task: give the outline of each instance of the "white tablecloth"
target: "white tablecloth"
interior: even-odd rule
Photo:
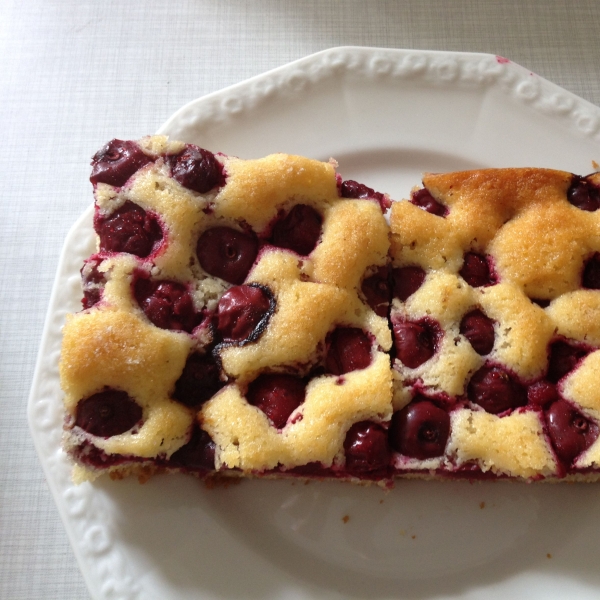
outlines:
[[[505,56],[591,102],[600,106],[600,3],[596,0],[568,1],[478,0],[409,0],[405,1],[327,0],[196,0],[160,1],[4,0],[0,5],[0,111],[4,141],[0,146],[0,333],[1,386],[0,405],[0,599],[79,599],[90,598],[42,473],[27,426],[26,405],[48,301],[62,243],[70,226],[90,203],[89,157],[106,141],[114,137],[137,138],[155,131],[172,113],[188,101],[322,49],[344,45],[485,52]]]

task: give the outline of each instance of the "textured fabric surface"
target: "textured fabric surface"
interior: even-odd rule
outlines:
[[[136,2],[61,0],[3,1],[0,5],[0,114],[4,142],[0,146],[0,307],[0,390],[0,599],[80,599],[89,597],[37,459],[27,425],[26,406],[46,310],[63,239],[72,223],[91,202],[91,188],[87,181],[89,157],[110,137],[136,138],[155,131],[173,112],[190,100],[325,48],[346,45],[485,52],[505,56],[599,106],[600,8],[598,1],[444,0],[371,1],[359,0],[280,0],[232,1],[194,0]]]

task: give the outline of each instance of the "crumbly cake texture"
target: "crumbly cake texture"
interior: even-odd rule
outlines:
[[[505,169],[426,175],[408,200],[391,203],[387,196],[336,174],[336,164],[279,154],[256,160],[241,160],[155,135],[136,142],[113,140],[94,156],[91,180],[94,186],[97,251],[82,266],[83,310],[66,318],[60,367],[66,415],[64,446],[75,462],[74,480],[83,481],[107,472],[114,478],[157,471],[182,471],[201,476],[317,477],[391,485],[396,477],[594,481],[600,472],[600,394],[595,383],[600,357],[600,174],[585,177],[544,169]]]

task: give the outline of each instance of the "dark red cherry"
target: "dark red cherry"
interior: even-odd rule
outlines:
[[[559,399],[557,388],[553,383],[545,380],[541,380],[531,385],[527,390],[528,404],[541,408],[545,408],[555,401]]]
[[[301,378],[287,374],[262,374],[249,385],[246,396],[249,403],[263,411],[276,429],[280,429],[285,426],[290,415],[303,403],[305,398],[306,382]]]
[[[102,183],[106,183],[115,186],[121,186],[138,170],[143,166],[152,161],[141,149],[135,142],[113,139],[94,155],[92,162],[92,171],[90,180],[93,184]]]
[[[223,185],[224,181],[223,168],[212,153],[206,150],[193,145],[187,145],[184,151],[175,156],[171,156],[168,160],[170,164],[173,178],[177,181],[184,187],[200,193],[205,193],[217,186]]]
[[[387,431],[380,425],[369,421],[362,421],[352,425],[345,437],[344,445],[346,469],[351,472],[366,472],[384,469],[390,464],[391,452],[389,447]]]
[[[254,334],[259,333],[266,324],[271,308],[271,297],[262,287],[251,285],[241,285],[232,287],[224,293],[219,302],[217,310],[217,329],[223,340],[239,342],[249,338]]]
[[[195,425],[189,442],[172,454],[170,458],[170,463],[176,467],[184,467],[190,469],[215,470],[215,444],[208,433],[196,426]]]
[[[569,202],[581,210],[590,211],[594,211],[600,208],[600,187],[583,177],[577,175],[573,175],[571,184],[567,192],[567,198]]]
[[[571,345],[563,341],[557,341],[550,345],[549,364],[547,377],[552,383],[556,383],[564,376],[575,368],[578,362],[588,354],[586,350]]]
[[[598,437],[599,430],[597,424],[587,418],[573,406],[564,400],[559,400],[553,403],[546,413],[546,419],[549,435],[552,441],[556,454],[561,461],[570,465],[576,457],[589,448]]]
[[[595,253],[585,264],[583,273],[582,284],[584,288],[593,289],[600,289],[600,253]]]
[[[410,368],[415,368],[421,365],[428,360],[434,355],[437,335],[436,328],[427,322],[394,321],[392,324],[394,343],[397,358],[405,365]]]
[[[142,420],[142,408],[125,392],[112,389],[108,389],[80,401],[77,406],[75,424],[90,434],[101,437],[109,437],[121,434],[127,431]]]
[[[392,291],[389,278],[389,271],[388,267],[379,267],[375,273],[369,277],[363,280],[361,290],[365,297],[368,304],[378,316],[386,317],[387,315],[392,295]]]
[[[81,270],[83,292],[82,305],[84,310],[90,308],[96,304],[101,300],[105,283],[106,283],[105,274],[99,271],[98,268],[103,259],[93,257],[86,260]]]
[[[347,328],[341,327],[334,330],[329,337],[328,349],[326,357],[326,366],[327,372],[337,375],[342,375],[352,371],[367,368],[371,363],[371,341],[368,335],[360,329],[356,328]]]
[[[197,244],[197,255],[201,266],[207,273],[233,284],[241,284],[245,279],[256,258],[258,250],[258,242],[253,233],[245,233],[226,227],[217,227],[205,231],[200,237]]]
[[[143,312],[154,325],[163,329],[191,332],[202,320],[201,313],[196,312],[190,292],[183,284],[171,281],[152,281],[148,279],[140,278],[134,284],[134,295]]]
[[[424,281],[426,276],[425,272],[421,267],[415,266],[407,266],[409,267],[393,268],[393,297],[399,298],[403,302],[420,288]]]
[[[459,273],[467,283],[473,287],[492,285],[497,282],[495,277],[490,268],[487,258],[480,254],[469,252],[464,255],[464,263]]]
[[[404,455],[422,460],[443,455],[450,432],[450,417],[447,412],[428,400],[417,398],[401,410],[394,413],[390,426],[389,437],[391,446],[398,452]]]
[[[473,376],[468,386],[468,397],[470,401],[481,406],[489,413],[498,414],[508,410],[523,406],[527,403],[527,394],[524,388],[510,375],[500,367],[486,367],[479,369]]]
[[[280,219],[275,223],[270,241],[275,246],[291,250],[303,256],[310,254],[314,249],[321,235],[322,217],[317,211],[308,205],[298,204],[293,207],[287,215]]]
[[[385,195],[365,185],[352,180],[346,180],[341,185],[340,192],[342,197],[346,198],[361,199],[374,199],[379,203],[383,212],[391,207],[391,201]]]
[[[192,353],[188,358],[181,376],[177,381],[175,386],[174,399],[187,406],[192,407],[200,405],[204,403],[220,390],[226,384],[220,380],[220,370],[211,353],[204,354],[196,353]]]
[[[495,336],[493,321],[480,310],[477,309],[465,315],[460,324],[460,333],[467,338],[476,352],[481,355],[489,354],[493,348]]]
[[[147,213],[139,206],[130,201],[126,201],[120,208],[107,217],[96,216],[94,226],[100,240],[100,250],[110,252],[126,252],[144,258],[150,254],[156,243],[163,238],[162,231],[155,217]]]
[[[103,289],[97,287],[95,288],[91,288],[87,290],[84,290],[82,301],[81,299],[83,309],[86,310],[96,305],[102,299]]]
[[[411,194],[411,203],[421,208],[427,212],[437,216],[444,217],[448,214],[448,209],[441,203],[434,199],[430,192],[425,187]]]

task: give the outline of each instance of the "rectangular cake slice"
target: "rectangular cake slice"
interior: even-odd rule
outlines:
[[[396,477],[494,478],[595,480],[598,474],[600,399],[593,382],[600,336],[600,236],[600,178],[596,175],[583,178],[563,172],[537,169],[488,170],[427,176],[409,200],[391,203],[388,196],[336,174],[336,165],[278,153],[258,160],[241,160],[155,135],[136,142],[112,140],[92,160],[97,250],[82,266],[83,310],[67,318],[60,367],[66,414],[64,447],[76,463],[75,480],[179,470],[201,476],[248,476],[332,478],[390,486]]]

